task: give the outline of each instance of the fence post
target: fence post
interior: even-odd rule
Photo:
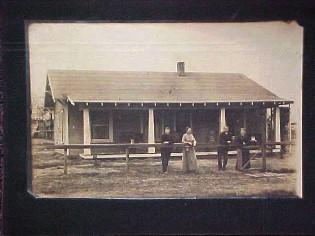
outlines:
[[[280,159],[283,159],[284,158],[284,154],[286,146],[284,145],[280,145]]]
[[[93,154],[94,166],[98,166],[97,154],[93,153],[95,154]]]
[[[126,155],[126,170],[130,169],[129,168],[129,155],[130,151],[128,146],[125,151]]]
[[[68,171],[68,161],[67,148],[65,148],[64,151],[64,174],[67,175]]]
[[[241,170],[242,170],[243,159],[242,156],[242,147],[238,147],[237,150],[237,162],[236,169],[240,171]]]
[[[265,172],[266,170],[266,147],[264,143],[262,146],[262,171]]]

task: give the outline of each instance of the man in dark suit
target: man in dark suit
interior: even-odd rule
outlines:
[[[165,127],[165,130],[161,137],[161,140],[162,144],[169,145],[171,146],[167,147],[161,147],[161,153],[162,165],[162,169],[163,173],[167,173],[168,164],[171,154],[171,153],[173,149],[171,145],[174,141],[174,140],[171,134],[170,133],[170,129],[169,127]]]
[[[226,167],[228,160],[228,145],[231,144],[232,140],[232,136],[230,132],[229,133],[229,129],[227,126],[223,128],[223,132],[220,133],[219,138],[219,145],[226,145],[222,147],[218,147],[218,170],[223,170],[223,172],[226,168]]]
[[[249,151],[248,149],[244,149],[243,147],[245,147],[251,144],[250,138],[247,133],[246,128],[241,128],[239,137],[238,138],[237,143],[242,147],[242,166],[243,166],[250,160],[250,156]],[[244,168],[246,169],[250,168],[250,161],[247,166]]]

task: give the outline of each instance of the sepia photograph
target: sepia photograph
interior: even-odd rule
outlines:
[[[296,21],[286,22],[279,21],[235,23],[133,22],[30,22],[26,23],[28,75],[30,119],[29,124],[30,161],[31,189],[33,195],[42,198],[216,198],[303,198],[302,189],[302,89],[303,29]]]

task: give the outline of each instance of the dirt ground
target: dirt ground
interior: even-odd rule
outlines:
[[[192,198],[219,197],[295,197],[296,174],[293,167],[292,156],[285,156],[282,160],[278,157],[269,157],[267,160],[267,173],[262,173],[259,169],[240,172],[235,170],[235,158],[230,158],[226,172],[218,171],[216,158],[198,159],[198,173],[194,174],[184,174],[181,170],[181,163],[180,159],[172,159],[169,164],[169,174],[161,174],[161,164],[160,160],[156,158],[136,159],[131,159],[127,170],[125,160],[108,160],[98,161],[97,165],[93,160],[83,160],[77,157],[69,160],[68,174],[64,176],[63,169],[63,155],[47,150],[37,144],[44,140],[35,140],[33,143],[33,191],[36,196],[43,197],[106,198],[124,198],[129,197],[133,198],[152,197],[156,198],[163,197],[169,198],[186,197]],[[251,162],[253,168],[261,168],[261,158],[257,158]]]

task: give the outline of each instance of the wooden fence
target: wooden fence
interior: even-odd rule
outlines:
[[[48,149],[60,149],[64,150],[64,174],[66,175],[68,172],[68,149],[87,149],[94,148],[92,149],[103,148],[111,148],[115,147],[125,149],[125,155],[126,167],[129,168],[129,159],[130,149],[141,148],[147,148],[152,147],[159,148],[163,147],[182,148],[187,147],[191,148],[191,146],[186,146],[182,143],[166,144],[156,143],[152,144],[148,143],[124,143],[120,144],[70,144],[50,145],[45,147]],[[271,153],[275,146],[279,146],[281,156],[285,146],[289,146],[294,144],[291,142],[269,142],[259,145],[240,146],[235,144],[227,145],[216,145],[203,143],[197,144],[196,148],[207,148],[210,150],[216,150],[221,147],[225,147],[229,150],[237,150],[237,163],[236,170],[243,171],[250,162],[255,156],[250,157],[248,161],[243,165],[242,154],[242,149],[253,150],[260,150],[262,157],[262,166],[261,170],[265,172],[267,164],[266,161],[266,153],[269,152]],[[97,154],[93,154],[93,160],[97,162]]]

